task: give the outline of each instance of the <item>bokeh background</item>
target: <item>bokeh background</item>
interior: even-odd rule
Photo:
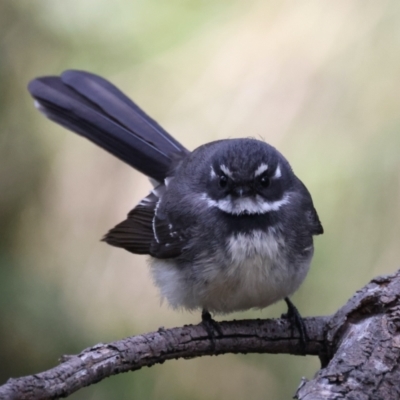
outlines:
[[[198,322],[200,315],[173,311],[161,302],[150,278],[145,258],[106,246],[98,240],[111,227],[118,223],[150,188],[148,180],[92,144],[44,119],[34,108],[25,86],[35,76],[59,73],[71,67],[101,74],[119,86],[189,149],[211,140],[233,137],[261,137],[281,150],[310,190],[326,232],[316,239],[316,254],[308,277],[293,299],[303,315],[327,315],[338,309],[354,292],[376,275],[394,272],[400,265],[400,4],[397,0],[276,1],[258,0],[0,0],[0,381],[52,368],[61,354],[77,353],[85,347],[157,329]],[[303,375],[310,379],[320,366],[316,358],[276,355],[231,355],[170,362],[153,368],[114,377],[75,393],[70,399],[288,399],[293,395]],[[261,311],[234,314],[228,318],[277,317],[286,309],[282,303]]]

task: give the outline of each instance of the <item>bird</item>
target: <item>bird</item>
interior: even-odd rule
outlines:
[[[314,252],[313,237],[324,232],[308,189],[294,173],[288,161],[279,151],[265,141],[251,137],[216,140],[189,151],[115,86],[100,76],[80,70],[67,70],[59,76],[46,76],[33,79],[27,86],[38,110],[51,120],[86,138],[150,178],[154,188],[128,213],[127,218],[106,233],[102,240],[110,245],[122,248],[132,253],[150,255],[150,270],[154,283],[172,308],[201,311],[202,321],[210,328],[215,322],[211,315],[224,314],[252,309],[262,309],[281,300],[286,300],[289,315],[294,321],[304,339],[306,332],[299,312],[289,298],[299,287],[307,275]]]

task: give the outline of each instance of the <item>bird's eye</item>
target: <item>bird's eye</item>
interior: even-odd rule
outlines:
[[[267,175],[263,175],[259,178],[259,182],[261,186],[261,187],[266,188],[270,186],[270,179]]]
[[[221,188],[225,188],[227,186],[228,182],[228,178],[224,175],[220,175],[219,180],[219,185]]]

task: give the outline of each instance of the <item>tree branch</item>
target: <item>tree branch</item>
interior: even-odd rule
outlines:
[[[281,353],[302,354],[303,348],[299,344],[299,336],[297,332],[291,333],[289,321],[282,319],[277,320],[249,320],[226,322],[220,322],[222,337],[215,337],[213,344],[210,340],[207,332],[201,324],[168,329],[161,328],[156,332],[131,337],[107,344],[99,344],[85,350],[78,355],[64,356],[61,364],[53,369],[34,375],[10,380],[0,388],[0,399],[50,399],[67,396],[79,389],[99,381],[109,376],[124,372],[136,370],[172,359],[187,358],[230,353]],[[305,348],[307,354],[318,355],[323,349],[323,328],[327,322],[324,318],[309,318],[305,320],[310,339]]]
[[[300,344],[298,331],[292,329],[288,320],[280,319],[231,321],[220,323],[222,335],[217,335],[212,344],[207,332],[201,324],[168,329],[161,328],[156,332],[132,337],[106,344],[100,344],[84,350],[78,355],[64,356],[60,365],[42,373],[10,380],[0,388],[0,399],[14,400],[25,399],[53,399],[67,396],[84,387],[116,374],[136,370],[172,359],[197,357],[230,353],[283,353],[297,355],[316,355],[320,357],[323,367],[310,382],[303,381],[296,394],[299,400],[335,399],[349,393],[374,393],[374,397],[354,397],[350,398],[398,399],[397,385],[390,380],[395,379],[399,382],[400,340],[398,333],[400,329],[400,271],[391,276],[377,278],[354,295],[337,313],[330,317],[305,318],[309,340],[304,347]],[[396,392],[396,397],[389,397]],[[382,392],[384,397],[378,396]]]
[[[327,323],[325,334],[325,342],[329,363],[325,368],[321,369],[311,381],[303,381],[298,389],[295,399],[304,400],[317,400],[350,399],[396,400],[400,398],[400,273],[398,270],[395,274],[376,278],[353,296]]]

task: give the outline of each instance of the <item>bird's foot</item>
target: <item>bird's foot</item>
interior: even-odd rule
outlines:
[[[285,299],[284,299],[288,307],[287,313],[282,315],[281,317],[289,320],[292,326],[292,330],[295,326],[299,332],[300,336],[300,345],[303,353],[306,354],[306,344],[309,339],[304,321],[297,309],[287,296]]]
[[[218,322],[213,319],[211,315],[207,310],[203,309],[201,314],[202,322],[201,322],[204,328],[208,334],[210,338],[212,349],[213,350],[215,350],[216,345],[215,338],[218,336],[223,336],[223,333],[220,326]]]

